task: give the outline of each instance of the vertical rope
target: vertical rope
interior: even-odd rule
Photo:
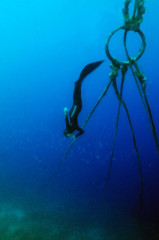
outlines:
[[[108,186],[110,177],[112,164],[113,160],[114,153],[116,141],[118,127],[119,121],[120,112],[121,106],[121,102],[123,90],[123,86],[125,78],[126,70],[127,72],[127,68],[126,66],[122,68],[124,68],[126,67],[126,68],[125,71],[122,71],[122,78],[120,90],[120,98],[119,102],[118,111],[117,115],[116,122],[115,132],[113,145],[112,150],[110,161],[107,175],[106,180],[106,189]]]
[[[141,87],[142,91],[141,93],[141,91],[138,83],[136,75],[132,66],[133,63],[135,67],[137,72],[139,73],[140,71],[136,62],[137,61],[133,61],[130,57],[128,53],[127,47],[126,44],[126,39],[127,31],[126,29],[124,36],[124,45],[127,57],[130,62],[130,66],[129,66],[131,70],[137,86],[139,93],[145,109],[148,119],[150,126],[154,139],[157,149],[158,153],[159,153],[159,145],[157,136],[156,131],[156,130],[153,118],[149,104],[146,94],[145,88]],[[141,83],[140,80],[139,82]],[[143,92],[143,96],[142,93],[142,92]]]
[[[134,132],[131,120],[129,113],[129,112],[125,103],[123,99],[122,98],[120,99],[120,96],[117,88],[116,81],[114,81],[114,86],[113,84],[117,98],[120,100],[125,110],[128,118],[129,123],[133,137],[133,141],[135,149],[137,156],[139,169],[140,179],[140,194],[139,199],[138,214],[139,215],[141,211],[143,200],[143,183],[142,170],[141,163],[139,155],[137,146]]]

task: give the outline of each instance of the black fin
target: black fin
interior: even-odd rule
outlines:
[[[81,72],[80,76],[78,80],[79,81],[81,82],[84,78],[94,70],[102,63],[105,61],[103,59],[102,61],[94,62],[89,64],[85,66],[83,70]]]

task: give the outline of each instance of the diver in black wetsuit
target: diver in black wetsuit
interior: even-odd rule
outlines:
[[[64,108],[65,120],[66,124],[66,128],[64,131],[64,135],[67,137],[71,138],[75,138],[84,133],[83,129],[78,126],[78,116],[82,108],[81,88],[81,86],[83,79],[100,65],[104,60],[96,62],[86,65],[82,71],[79,78],[75,83],[75,85],[73,97],[73,105],[69,113],[69,118],[68,116],[68,112],[67,108]],[[76,130],[79,132],[75,135],[71,134]]]

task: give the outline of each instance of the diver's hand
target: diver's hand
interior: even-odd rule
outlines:
[[[67,116],[68,114],[68,108],[66,106],[64,109],[64,115]]]
[[[76,136],[72,134],[72,137],[70,138],[75,139],[76,137]]]
[[[69,134],[68,138],[76,139],[75,138],[77,137],[75,135],[71,134]]]
[[[67,130],[65,130],[64,133],[65,137],[74,139],[75,138],[77,137],[71,133],[67,132]]]

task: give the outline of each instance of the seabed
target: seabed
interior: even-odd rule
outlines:
[[[34,210],[28,210],[20,208],[14,208],[11,206],[1,206],[0,211],[0,240],[132,240],[155,240],[159,240],[159,233],[153,228],[147,225],[140,225],[136,220],[129,218],[131,217],[121,215],[121,212],[114,211],[108,208],[105,212],[105,218],[103,221],[100,217],[100,214],[88,213],[81,212],[79,208],[77,211],[66,209],[68,210],[62,209],[48,211]]]

